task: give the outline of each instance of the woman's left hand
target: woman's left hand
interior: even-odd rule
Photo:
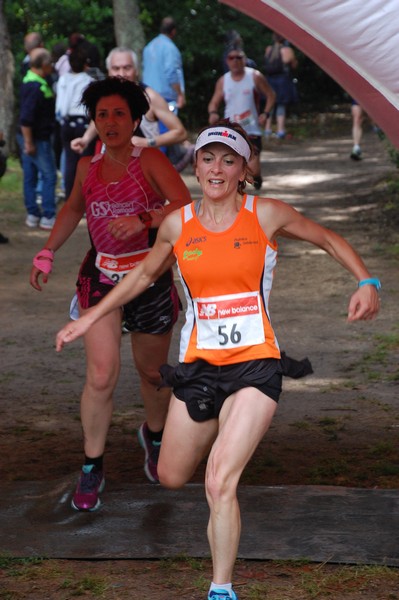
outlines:
[[[108,230],[115,239],[123,241],[127,240],[132,237],[136,235],[143,230],[143,225],[140,220],[136,215],[128,216],[120,217],[110,222],[108,226]]]
[[[348,311],[348,321],[365,320],[370,320],[376,317],[380,308],[380,298],[376,288],[372,285],[364,285],[356,290],[350,300]]]
[[[88,330],[92,323],[88,311],[87,313],[75,321],[71,321],[61,329],[58,333],[56,337],[56,351],[59,352],[61,351],[65,344],[69,343],[84,335]]]

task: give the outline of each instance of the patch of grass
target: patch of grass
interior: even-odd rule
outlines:
[[[12,371],[7,371],[9,372],[3,372],[0,378],[0,383],[3,384],[12,381],[17,377],[17,373]]]
[[[391,455],[395,451],[395,447],[392,441],[385,441],[385,440],[378,443],[371,448],[370,447],[369,454],[370,456],[379,457],[383,457]]]
[[[373,471],[377,476],[384,477],[391,477],[399,475],[399,464],[390,462],[379,462],[373,467]]]
[[[61,586],[61,589],[68,589],[72,596],[84,596],[88,593],[93,594],[95,598],[99,598],[104,597],[104,595],[109,589],[109,585],[106,580],[106,577],[102,578],[97,575],[95,576],[86,576],[79,579],[69,578],[64,581]]]
[[[184,590],[184,594],[189,593],[187,578],[188,573],[195,572],[189,576],[190,588],[193,592],[199,591],[205,594],[209,587],[209,578],[203,574],[205,566],[204,560],[188,556],[184,554],[180,554],[173,557],[161,560],[160,565],[168,580],[168,586],[173,589],[180,591]],[[176,577],[177,572],[181,577]]]
[[[395,257],[399,257],[399,243],[395,243],[391,245],[388,245],[386,249],[386,250],[388,254]]]
[[[31,431],[31,429],[29,426],[25,425],[19,425],[21,426],[13,427],[11,430],[13,434],[18,436],[20,435]]]
[[[313,427],[312,426],[308,421],[295,421],[297,422],[290,423],[290,427],[293,427],[299,430],[309,430]]]
[[[265,471],[271,471],[275,474],[283,475],[286,471],[283,463],[269,452],[265,454],[259,452],[252,458],[251,467],[243,473],[241,483],[244,485],[255,485],[259,483],[259,479],[264,477]]]
[[[330,417],[326,417],[320,420],[319,419],[319,424],[324,427],[329,427],[337,424],[337,420],[334,418]]]
[[[0,341],[2,347],[7,346],[15,346],[17,343],[18,342],[14,339],[8,338],[2,338]]]
[[[26,570],[30,568],[38,566],[43,564],[46,559],[43,557],[15,557],[7,553],[0,553],[0,569],[1,569],[7,572],[7,574],[13,577],[19,577],[25,574]]]
[[[337,478],[345,477],[350,471],[349,465],[347,461],[343,459],[330,459],[322,461],[317,467],[315,467],[309,470],[309,475],[312,485],[323,485],[328,484],[332,485],[336,482]]]
[[[359,361],[347,365],[343,370],[347,372],[357,372],[365,375],[369,382],[390,381],[395,381],[399,380],[399,372],[397,356],[399,349],[399,324],[394,324],[390,333],[385,334],[383,333],[375,335],[373,339],[372,348],[369,352],[365,353]],[[355,389],[358,387],[358,383],[350,382],[350,384],[346,383],[344,387]],[[336,386],[330,386],[330,390],[336,389]]]
[[[7,213],[16,214],[21,212],[24,210],[22,198],[23,194],[22,185],[22,173],[19,161],[15,158],[9,157],[7,160],[7,171],[1,179],[0,182],[0,215]]]
[[[366,374],[368,381],[373,382],[377,382],[382,380],[386,377],[384,373],[380,371],[370,370],[365,370],[362,372],[366,373]]]
[[[342,390],[355,390],[359,387],[359,383],[351,379],[341,381],[340,383],[332,383],[320,390],[320,393],[338,392]],[[354,368],[354,364],[352,367],[350,366],[345,367],[346,372]]]
[[[160,564],[163,569],[171,569],[180,568],[181,566],[188,567],[193,570],[203,570],[203,560],[191,557],[185,554],[177,554],[175,556],[161,560]]]
[[[372,363],[386,364],[387,360],[390,356],[391,352],[399,348],[399,334],[395,333],[390,334],[382,335],[377,336],[378,343],[372,352],[368,353],[363,356],[363,362],[367,364]]]
[[[307,594],[308,599],[317,598],[327,596],[338,598],[341,593],[346,593],[350,590],[357,591],[367,589],[374,579],[382,575],[387,576],[387,570],[382,567],[344,567],[332,573],[325,573],[322,568],[316,568],[306,573],[302,576],[301,587]]]
[[[107,576],[102,577],[97,575],[93,576],[85,575],[77,579],[69,565],[65,570],[65,564],[41,557],[19,558],[13,557],[7,554],[0,555],[0,568],[10,577],[33,583],[42,580],[58,582],[56,584],[58,589],[68,590],[68,598],[79,596],[85,596],[89,594],[95,598],[103,598],[108,590]],[[11,598],[18,598],[21,596],[11,596]],[[4,599],[0,594],[0,599]]]
[[[346,566],[330,569],[328,565],[308,565],[304,564],[302,572],[298,577],[291,577],[287,580],[288,575],[281,582],[273,580],[263,583],[255,582],[245,586],[245,597],[249,600],[262,600],[266,598],[270,600],[287,600],[287,598],[296,598],[300,600],[308,600],[347,597],[348,593],[361,593],[362,597],[372,598],[383,597],[378,595],[380,590],[379,583],[383,581],[392,584],[399,580],[399,575],[397,570],[381,566]],[[300,565],[287,561],[283,566],[287,574],[293,574],[293,569],[300,570]],[[391,593],[384,599],[399,600],[399,594]]]
[[[323,433],[328,436],[328,440],[334,441],[338,439],[338,432],[344,430],[344,425],[341,420],[334,418],[330,417],[326,417],[318,421],[319,424],[322,428]]]
[[[7,169],[5,173],[1,179],[1,189],[8,192],[19,192],[22,188],[22,181],[23,177],[22,170],[20,162],[18,158],[14,156],[9,156],[7,159]]]

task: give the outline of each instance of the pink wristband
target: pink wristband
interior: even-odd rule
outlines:
[[[33,260],[33,265],[41,271],[46,274],[50,274],[52,270],[52,265],[54,254],[54,252],[46,248],[44,248],[36,254]]]

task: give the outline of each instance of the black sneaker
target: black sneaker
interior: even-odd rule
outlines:
[[[147,423],[143,423],[138,430],[138,436],[139,442],[145,452],[145,457],[144,470],[147,477],[151,483],[159,483],[157,471],[157,467],[161,443],[153,441],[149,436]]]
[[[351,154],[350,153],[350,158],[355,161],[359,161],[362,160],[361,150],[353,150]]]

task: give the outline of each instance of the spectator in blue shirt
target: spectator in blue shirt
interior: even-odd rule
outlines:
[[[173,41],[176,35],[176,25],[173,17],[165,17],[162,21],[160,29],[160,34],[145,46],[143,50],[143,82],[155,90],[169,103],[176,107],[177,111],[185,105],[184,77],[181,53]]]

